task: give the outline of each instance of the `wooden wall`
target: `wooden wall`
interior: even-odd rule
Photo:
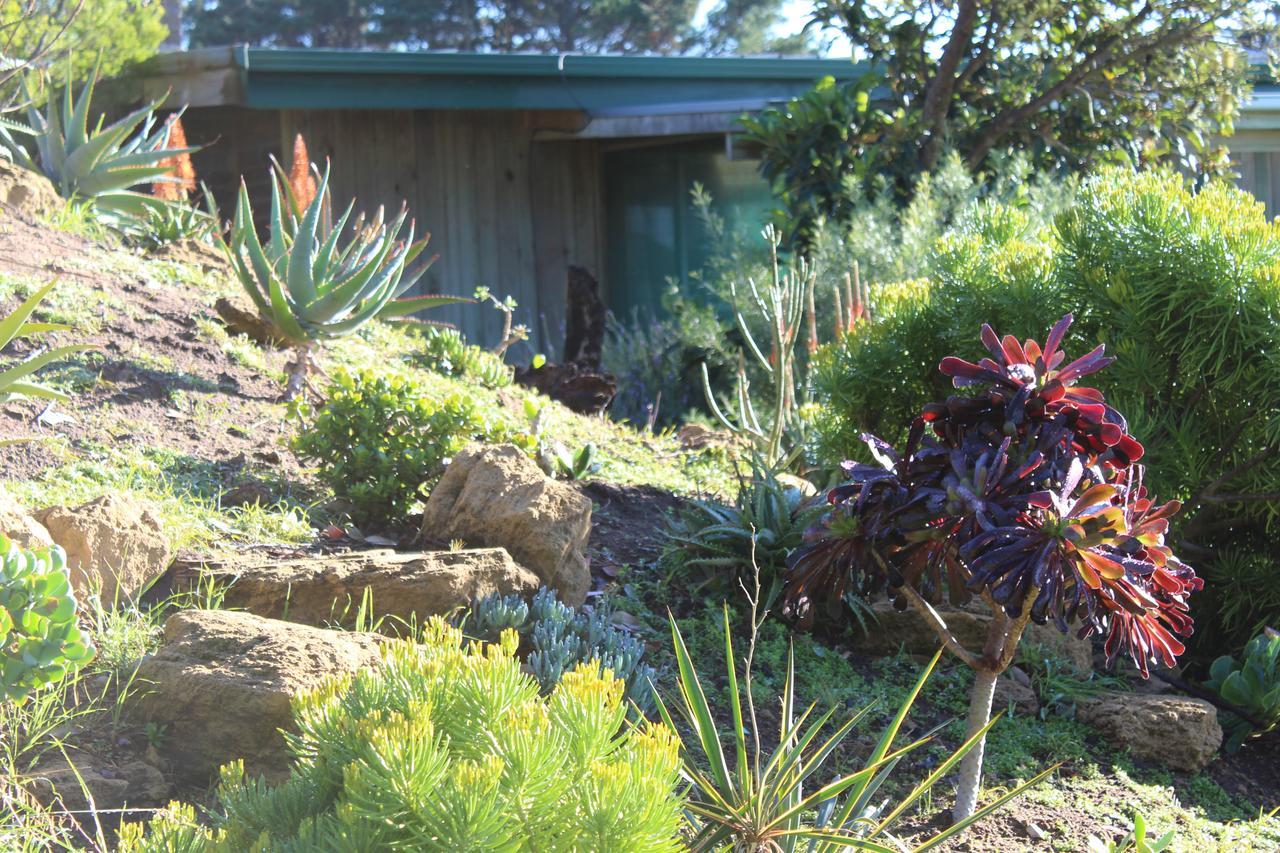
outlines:
[[[265,176],[267,143],[286,165],[295,133],[303,132],[313,161],[332,160],[331,182],[336,206],[354,197],[358,208],[370,213],[382,204],[392,213],[406,200],[419,233],[430,232],[429,252],[440,256],[423,281],[423,291],[467,295],[482,283],[498,296],[512,295],[520,305],[517,315],[533,332],[532,349],[556,357],[562,338],[565,278],[568,265],[578,264],[602,276],[604,245],[599,151],[593,141],[534,141],[540,114],[514,111],[260,111],[222,108],[187,112],[188,138],[206,140],[216,125],[220,140],[195,162],[203,177],[213,170],[213,189],[228,216],[238,170]],[[462,306],[422,315],[459,324],[473,342],[488,346],[499,340],[502,322],[501,314],[490,307]],[[256,205],[267,202],[256,182],[249,186]]]

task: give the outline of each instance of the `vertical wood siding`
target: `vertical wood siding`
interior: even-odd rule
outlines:
[[[424,111],[350,110],[266,111],[220,108],[189,111],[183,123],[199,129],[199,142],[215,142],[196,164],[229,215],[240,173],[253,177],[249,187],[256,207],[266,205],[267,154],[274,153],[287,166],[295,133],[302,132],[314,162],[332,161],[331,183],[337,207],[354,198],[358,209],[370,214],[381,204],[393,216],[406,201],[418,234],[431,233],[428,253],[440,256],[422,281],[422,291],[470,296],[478,284],[487,285],[497,297],[513,296],[519,304],[517,320],[531,327],[533,350],[556,355],[562,338],[565,277],[568,265],[577,263],[602,276],[603,238],[600,163],[595,142],[534,142],[537,115],[515,111]],[[503,321],[499,312],[487,306],[450,307],[422,316],[459,325],[472,341],[489,347],[498,341]]]

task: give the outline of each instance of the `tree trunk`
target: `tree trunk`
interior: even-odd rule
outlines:
[[[953,811],[953,821],[963,820],[972,815],[976,808],[985,749],[985,736],[966,753],[960,764],[956,801]],[[989,722],[998,673],[978,670],[972,690],[965,734],[966,741],[975,735]]]
[[[286,403],[295,400],[306,386],[308,375],[312,371],[314,364],[311,346],[295,348],[295,360],[287,366],[287,381],[283,399]]]

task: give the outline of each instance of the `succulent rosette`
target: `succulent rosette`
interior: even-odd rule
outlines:
[[[830,511],[790,557],[786,595],[789,612],[811,621],[819,604],[836,605],[850,592],[869,595],[885,588],[901,607],[907,590],[934,604],[946,596],[956,605],[978,593],[1014,618],[1025,613],[1042,625],[1052,619],[1061,630],[1104,634],[1108,660],[1127,653],[1145,675],[1150,664],[1172,665],[1192,627],[1187,599],[1204,584],[1164,541],[1178,502],[1156,505],[1142,485],[1142,446],[1128,431],[1127,423],[1097,389],[1076,383],[1112,363],[1102,346],[1069,363],[1060,347],[1072,320],[1069,313],[1052,328],[1044,347],[982,328],[982,340],[991,356],[974,363],[950,356],[939,365],[955,386],[977,392],[928,405],[914,423],[901,453],[872,436],[864,436],[877,464],[845,462],[849,482],[829,492]]]

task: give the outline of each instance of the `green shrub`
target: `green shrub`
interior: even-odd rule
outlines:
[[[22,549],[0,533],[0,701],[22,702],[32,692],[88,662],[94,655],[93,645],[78,627],[76,597],[71,587],[65,552],[59,547],[30,551]]]
[[[622,683],[590,664],[568,673],[546,699],[515,657],[516,635],[507,631],[499,645],[462,646],[461,632],[434,618],[426,627],[422,645],[394,642],[385,654],[383,668],[328,683],[293,702],[299,733],[289,738],[296,761],[290,778],[276,789],[245,778],[240,764],[224,768],[219,811],[209,829],[196,824],[193,811],[178,809],[152,822],[148,833],[135,824],[122,830],[121,850],[578,850],[677,851],[682,802],[677,793],[679,760],[675,735],[662,725],[626,726]]]
[[[417,359],[426,367],[446,375],[462,378],[492,389],[510,386],[512,382],[512,370],[498,355],[468,343],[458,330],[449,327],[427,326],[422,335],[423,347]]]
[[[1113,406],[1132,415],[1131,432],[1144,437],[1149,484],[1154,493],[1186,503],[1177,533],[1189,558],[1204,569],[1206,590],[1196,607],[1205,622],[1199,634],[1234,649],[1280,612],[1280,588],[1273,581],[1276,556],[1269,533],[1280,518],[1280,225],[1268,222],[1262,205],[1243,192],[1217,183],[1195,194],[1172,172],[1103,171],[1084,184],[1077,203],[1058,217],[1055,228],[1045,229],[1023,211],[997,205],[979,209],[938,243],[929,282],[872,289],[875,320],[820,354],[815,384],[826,409],[818,422],[823,452],[841,458],[862,457],[858,434],[866,430],[894,443],[925,402],[949,392],[936,368],[944,355],[979,356],[973,338],[983,322],[1023,337],[1039,326],[1044,313],[1073,312],[1080,339],[1103,344],[1120,359],[1098,384]]]
[[[614,625],[612,608],[606,603],[599,603],[588,612],[575,614],[572,608],[558,600],[554,592],[544,587],[527,603],[518,595],[501,596],[493,594],[474,602],[462,625],[469,635],[490,642],[496,641],[504,630],[515,630],[519,636],[522,648],[528,648],[528,668],[545,692],[550,692],[568,672],[585,663],[594,661],[624,683],[626,699],[645,712],[652,708],[652,685],[656,677],[655,669],[642,662],[645,649],[644,643]]]
[[[1261,735],[1280,727],[1280,633],[1268,629],[1248,642],[1240,663],[1230,656],[1222,656],[1213,663],[1206,685],[1253,719],[1233,716],[1226,742],[1227,749],[1234,752],[1248,737]]]
[[[719,319],[713,307],[684,298],[673,285],[664,293],[662,318],[642,318],[637,312],[626,323],[610,316],[603,353],[603,369],[618,378],[618,392],[609,409],[611,418],[641,428],[651,423],[658,428],[678,426],[693,416],[709,416],[710,412],[701,388],[700,365],[708,364],[713,388],[726,391],[731,385],[733,357],[729,338],[734,335]]]
[[[335,372],[324,403],[314,411],[306,403],[297,403],[293,410],[302,427],[292,444],[301,457],[318,463],[320,480],[349,505],[352,518],[359,524],[392,525],[405,520],[421,488],[439,474],[446,460],[473,439],[490,434],[489,424],[473,399],[463,393],[432,393],[405,375],[369,370],[352,373],[342,368]]]

